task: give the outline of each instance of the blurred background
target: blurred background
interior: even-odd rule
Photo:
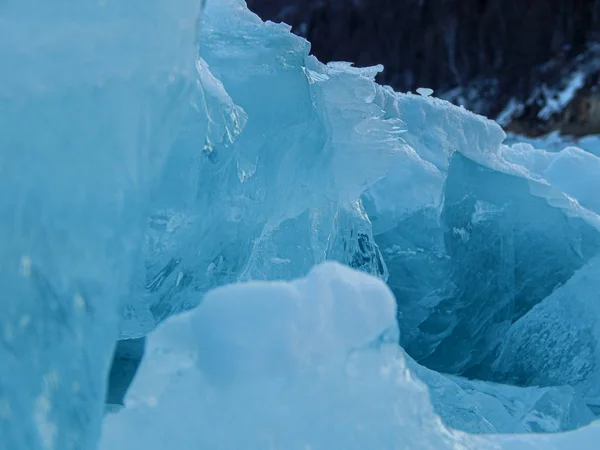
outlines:
[[[308,39],[312,45],[312,53],[324,62],[335,60],[351,61],[360,66],[383,64],[386,68],[377,81],[393,86],[398,91],[414,91],[419,87],[433,88],[437,96],[499,121],[508,131],[534,137],[554,132],[577,137],[600,133],[600,96],[598,89],[600,70],[600,0],[247,0],[248,6],[264,19],[291,24],[293,32]]]

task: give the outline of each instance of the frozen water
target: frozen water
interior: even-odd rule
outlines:
[[[148,228],[144,260],[140,261],[135,295],[129,303],[122,331],[122,337],[140,336],[170,315],[193,307],[208,289],[236,281],[252,279],[275,280],[303,276],[313,265],[326,260],[336,260],[386,279],[387,271],[373,239],[370,221],[358,197],[365,189],[384,176],[388,166],[401,161],[407,146],[397,138],[402,130],[400,119],[386,117],[386,110],[377,103],[378,87],[372,79],[379,69],[356,69],[347,64],[324,65],[308,55],[308,42],[290,33],[287,26],[263,22],[238,1],[209,2],[201,28],[200,86],[177,140],[155,200]]]
[[[101,448],[113,450],[135,448],[185,448],[192,443],[200,448],[284,448],[288,449],[365,448],[492,448],[490,443],[447,430],[432,412],[426,388],[415,376],[428,384],[434,409],[447,425],[477,433],[520,433],[572,429],[590,422],[593,415],[571,388],[518,388],[447,377],[418,365],[397,346],[398,327],[395,318],[395,299],[380,280],[330,262],[312,270],[307,278],[288,283],[251,283],[225,287],[209,292],[196,310],[168,320],[149,336],[146,357],[128,394],[125,409],[106,416]]]
[[[589,403],[596,405],[600,404],[600,356],[598,344],[600,340],[600,310],[598,304],[600,277],[600,258],[596,257],[576,273],[562,286],[555,291],[512,326],[501,348],[500,354],[495,364],[499,379],[513,383],[544,386],[562,384],[572,385],[583,395]]]
[[[504,147],[501,152],[507,161],[526,167],[532,174],[544,180],[561,191],[567,194],[577,201],[582,206],[600,215],[600,201],[595,193],[600,192],[600,178],[598,174],[600,170],[600,157],[577,147],[569,146],[556,152],[550,152],[539,150],[528,144],[514,144],[511,148]]]
[[[504,337],[511,324],[550,294],[559,285],[565,282],[593,256],[600,251],[600,233],[593,215],[566,201],[548,186],[530,179],[488,169],[456,153],[453,157],[445,187],[442,217],[446,252],[449,258],[451,283],[448,290],[418,329],[423,333],[417,341],[408,345],[407,350],[430,368],[456,373],[470,373],[483,377],[489,366],[482,364]]]
[[[439,217],[444,188],[450,160],[455,152],[460,152],[475,160],[486,162],[496,156],[506,135],[497,124],[441,100],[406,94],[397,94],[386,88],[381,88],[381,101],[390,117],[400,117],[405,124],[406,132],[400,136],[411,151],[407,151],[401,163],[390,166],[386,177],[378,182],[363,195],[363,203],[372,223],[376,242],[381,249],[389,273],[388,282],[397,298],[399,319],[403,329],[402,343],[407,346],[421,335],[418,326],[430,315],[432,310],[451,289],[450,260],[445,248],[444,233]]]
[[[0,201],[0,282],[3,291],[0,306],[0,441],[4,449],[93,449],[97,440],[103,411],[105,381],[118,328],[121,301],[130,291],[132,264],[141,247],[143,223],[153,179],[159,172],[175,132],[192,79],[195,28],[199,10],[198,1],[179,0],[175,2],[54,2],[7,0],[0,7],[0,57],[5,63],[0,74],[0,162],[2,194]]]
[[[575,203],[575,199],[591,209],[595,209],[596,157],[576,149],[550,154],[528,147],[500,147],[496,162],[492,158],[483,166],[456,152],[448,171],[439,171],[438,180],[443,181],[443,209],[430,200],[415,205],[414,211],[396,211],[386,205],[401,204],[397,189],[390,193],[378,189],[380,185],[392,185],[394,180],[383,180],[365,194],[365,204],[373,220],[375,234],[389,271],[388,282],[398,300],[400,322],[403,328],[402,343],[416,360],[439,370],[490,377],[489,364],[478,367],[499,343],[512,323],[541,301],[600,250],[599,222],[597,215]],[[572,196],[567,198],[557,187]]]
[[[312,270],[307,278],[289,283],[252,283],[225,287],[210,292],[195,311],[170,319],[149,336],[146,356],[126,400],[126,408],[105,418],[101,449],[113,450],[137,448],[151,449],[196,447],[200,448],[245,449],[283,448],[292,450],[342,448],[346,449],[485,448],[473,439],[446,429],[432,411],[425,387],[412,377],[396,344],[398,331],[393,296],[380,280],[329,262]]]
[[[585,402],[584,398],[569,386],[539,388],[534,386],[525,388],[466,379],[460,377],[444,375],[419,365],[410,356],[405,356],[408,367],[414,375],[427,385],[434,410],[439,415],[446,426],[459,430],[480,434],[505,433],[552,433],[575,429],[588,424],[594,419],[594,415]]]
[[[261,22],[238,0],[210,1],[205,19],[197,29],[198,1],[42,3],[10,0],[0,7],[0,56],[11,64],[0,75],[0,141],[3,196],[0,200],[0,275],[4,296],[0,306],[0,443],[12,449],[95,449],[105,400],[111,405],[104,423],[103,448],[408,448],[546,448],[596,443],[597,425],[556,437],[478,437],[451,430],[448,426],[476,433],[562,431],[590,422],[592,413],[582,402],[598,403],[596,286],[599,246],[598,157],[573,147],[551,154],[526,145],[502,146],[505,136],[499,125],[435,98],[396,93],[373,82],[381,66],[358,69],[347,63],[322,64],[310,56],[307,42],[289,33],[289,26]],[[143,336],[163,320],[168,321],[148,338],[148,349],[122,410],[118,408],[143,352]],[[511,387],[436,373],[431,368],[483,378],[539,387]],[[294,282],[256,282],[211,289],[240,281],[294,279],[309,274]],[[311,266],[333,259],[379,278],[333,264]],[[109,370],[118,335],[138,339],[119,343]],[[406,356],[398,340],[420,364]],[[397,300],[382,282],[387,278]]]
[[[415,91],[420,95],[427,97],[431,96],[434,92],[432,89],[428,88],[419,88]]]

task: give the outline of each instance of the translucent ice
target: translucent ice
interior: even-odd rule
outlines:
[[[476,437],[448,429],[447,425],[475,433],[559,431],[587,424],[592,414],[582,402],[597,400],[597,312],[594,303],[600,241],[595,157],[571,148],[555,155],[500,145],[505,136],[498,125],[434,98],[398,94],[372,81],[381,67],[358,69],[345,62],[323,65],[308,55],[308,44],[281,25],[263,23],[238,0],[212,1],[205,21],[196,29],[198,1],[46,3],[9,1],[0,6],[0,58],[11,63],[0,74],[0,186],[0,279],[3,291],[0,314],[0,443],[12,449],[93,449],[97,441],[104,403],[120,404],[141,355],[143,339],[119,344],[110,374],[109,367],[116,337],[139,337],[166,320],[149,338],[145,357],[122,410],[105,416],[102,448],[316,449],[489,448],[545,448],[596,443],[597,425],[556,437]],[[421,363],[447,371],[542,387],[517,388],[434,373],[406,356],[398,341]],[[309,275],[294,282],[252,282],[211,290],[217,286],[247,280],[290,279]],[[396,300],[382,282],[389,275],[376,243],[382,244]],[[330,258],[379,278],[333,264],[310,268]]]
[[[103,410],[105,381],[119,324],[120,302],[130,291],[131,268],[142,243],[142,227],[153,180],[159,172],[175,132],[192,79],[195,24],[199,11],[198,1],[186,0],[171,2],[60,1],[56,2],[9,0],[0,4],[0,59],[4,62],[0,75],[0,166],[2,195],[0,199],[0,283],[2,287],[0,311],[0,446],[12,449],[94,449]]]
[[[449,148],[449,165],[442,159],[428,177],[414,176],[423,190],[404,190],[395,168],[363,196],[366,209],[372,219],[376,242],[380,247],[389,272],[388,282],[398,300],[400,322],[404,331],[401,341],[409,353],[422,363],[434,369],[486,378],[493,378],[490,364],[495,351],[511,324],[551,293],[600,250],[600,220],[595,211],[598,158],[579,149],[569,148],[557,153],[548,153],[526,145],[502,146],[494,137],[493,126],[483,127],[485,120],[464,113],[458,135],[481,136],[471,147],[454,145]],[[439,125],[440,135],[453,136],[451,130]],[[402,209],[393,205],[409,205]]]
[[[515,144],[510,147],[503,147],[502,154],[506,160],[524,166],[534,174],[579,202],[581,206],[599,214],[600,210],[600,200],[596,193],[600,191],[600,157],[576,147],[569,146],[557,152],[549,152],[537,149],[528,144]]]
[[[544,184],[525,177],[505,173],[482,166],[456,152],[452,159],[445,187],[442,217],[446,253],[450,260],[450,283],[440,301],[432,309],[432,313],[418,326],[422,334],[418,341],[409,345],[407,349],[429,367],[456,373],[468,373],[486,377],[485,373],[490,365],[484,363],[503,338],[512,323],[553,292],[556,287],[565,282],[593,256],[600,251],[600,233],[596,216],[570,203],[564,195]]]
[[[396,118],[387,118],[387,110],[378,104],[378,86],[372,79],[379,69],[356,69],[347,64],[324,65],[308,55],[308,42],[290,33],[288,26],[263,22],[238,1],[228,0],[208,3],[201,27],[201,59],[198,65],[200,85],[177,140],[155,200],[148,228],[144,261],[140,263],[135,296],[129,301],[122,337],[140,336],[170,315],[194,306],[201,297],[195,294],[235,281],[252,279],[277,280],[303,276],[314,264],[332,259],[385,278],[387,273],[378,249],[373,240],[370,221],[359,198],[365,189],[384,176],[388,166],[400,163],[408,146],[398,139],[403,124]]]
[[[594,406],[600,405],[600,354],[599,350],[600,334],[600,309],[598,303],[600,279],[600,258],[596,257],[572,276],[566,283],[555,291],[512,326],[503,344],[495,366],[497,376],[500,380],[521,384],[549,385],[568,384],[576,388]]]

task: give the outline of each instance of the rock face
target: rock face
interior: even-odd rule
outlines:
[[[289,0],[248,0],[248,6],[264,18],[289,23],[295,32],[307,38],[312,44],[312,50],[319,59],[355,61],[359,65],[384,64],[386,69],[378,81],[388,84],[401,91],[413,90],[422,86],[434,89],[437,95],[491,117],[501,117],[509,108],[512,112],[504,117],[508,129],[532,135],[538,135],[557,129],[569,134],[582,135],[600,131],[600,125],[590,111],[598,108],[598,96],[595,92],[598,55],[593,45],[598,41],[600,18],[600,0],[532,0],[525,3],[497,0]],[[582,72],[583,80],[569,96],[571,75]]]

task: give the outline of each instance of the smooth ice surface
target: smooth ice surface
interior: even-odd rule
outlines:
[[[263,449],[267,448],[304,449],[357,449],[376,448],[395,449],[490,448],[483,443],[446,429],[432,411],[425,386],[412,376],[396,343],[398,331],[395,315],[395,300],[381,280],[329,262],[312,270],[307,278],[288,283],[252,283],[229,286],[210,292],[196,310],[170,319],[149,336],[146,356],[126,400],[126,408],[105,418],[101,449],[113,450],[136,448],[152,449],[175,448]]]
[[[132,266],[141,248],[143,224],[153,179],[159,172],[176,130],[192,78],[196,19],[199,13],[199,2],[188,0],[169,2],[63,1],[55,2],[8,0],[0,4],[0,58],[4,63],[0,76],[0,284],[3,290],[0,305],[0,443],[4,449],[93,449],[97,440],[102,416],[106,377],[119,325],[121,300],[130,292]]]

